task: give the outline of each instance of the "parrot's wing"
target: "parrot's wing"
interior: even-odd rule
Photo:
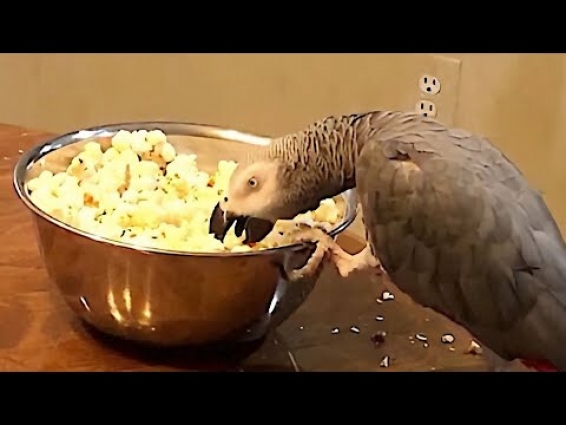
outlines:
[[[357,187],[368,237],[376,254],[396,284],[421,304],[433,308],[463,325],[501,356],[510,359],[517,357],[547,359],[566,368],[566,349],[560,339],[566,335],[566,283],[565,246],[557,227],[539,194],[529,188],[518,170],[500,153],[486,142],[472,137],[468,140],[470,148],[466,148],[445,129],[430,137],[430,145],[414,133],[367,142],[360,152],[356,172]]]

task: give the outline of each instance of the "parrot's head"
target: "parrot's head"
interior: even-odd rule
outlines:
[[[310,197],[307,201],[302,194],[307,192],[302,190],[296,190],[296,186],[300,186],[300,177],[295,170],[291,179],[291,172],[282,161],[272,159],[238,164],[230,179],[228,187],[219,203],[214,208],[210,221],[210,232],[215,234],[217,238],[223,239],[229,228],[236,222],[236,234],[240,237],[245,228],[247,237],[245,243],[261,241],[272,230],[276,221],[280,219],[293,219],[297,214],[311,209],[313,203]],[[316,200],[316,208],[320,200]]]
[[[278,208],[277,194],[281,189],[281,185],[278,181],[282,174],[280,164],[276,161],[260,161],[247,164],[238,164],[230,178],[228,186],[220,203],[222,210],[232,215],[237,216],[253,217],[270,221],[275,221],[277,214],[273,215],[271,208]]]

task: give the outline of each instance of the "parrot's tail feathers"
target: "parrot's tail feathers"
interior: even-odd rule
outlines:
[[[558,371],[566,371],[566,351],[564,348],[563,336],[566,335],[566,312],[562,300],[554,294],[546,293],[539,295],[537,302],[523,322],[522,333],[523,337],[530,336],[523,341],[528,341],[530,346],[526,346],[518,353],[524,353],[521,359],[521,363],[538,371],[547,371],[554,369]]]
[[[513,365],[513,362],[504,359],[487,347],[483,345],[482,349],[483,355],[485,359],[488,364],[489,371],[494,372],[505,372],[510,371]]]
[[[560,371],[566,371],[566,351],[564,347],[564,338],[566,334],[566,253],[561,245],[545,233],[534,232],[536,244],[544,255],[541,269],[534,273],[532,285],[538,289],[536,304],[532,307],[528,314],[523,320],[523,326],[520,333],[515,337],[523,339],[525,346],[516,352],[522,359],[526,359],[535,370],[549,370],[549,365],[544,363],[550,363],[553,369]]]
[[[536,370],[538,372],[558,372],[558,369],[551,363],[547,361],[541,360],[521,360],[521,364],[522,363],[528,368]]]

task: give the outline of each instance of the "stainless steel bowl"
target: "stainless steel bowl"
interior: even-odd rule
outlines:
[[[171,122],[140,122],[107,125],[71,133],[58,137],[23,154],[14,171],[14,187],[21,200],[31,211],[37,232],[38,245],[49,275],[60,291],[69,307],[82,319],[103,332],[131,340],[162,345],[202,344],[234,339],[254,339],[262,337],[271,326],[277,326],[302,304],[318,280],[319,274],[291,283],[285,279],[285,269],[302,267],[314,247],[299,244],[249,253],[192,253],[142,248],[129,244],[114,241],[75,229],[41,211],[32,203],[25,187],[26,182],[45,169],[55,172],[63,171],[87,140],[110,138],[119,130],[161,129],[180,153],[192,152],[198,155],[199,168],[212,173],[221,159],[238,161],[253,145],[270,143],[270,139],[219,127]],[[355,194],[349,190],[336,199],[345,207],[345,219],[330,232],[335,237],[352,223],[356,214]]]

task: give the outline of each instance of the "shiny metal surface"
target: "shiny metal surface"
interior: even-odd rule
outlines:
[[[33,205],[25,189],[25,183],[45,169],[55,172],[63,171],[88,138],[107,143],[118,130],[162,129],[179,153],[193,152],[198,155],[199,168],[212,173],[220,159],[239,161],[248,148],[269,143],[270,139],[219,127],[169,122],[141,122],[107,125],[71,133],[58,137],[23,154],[14,170],[13,183],[18,196],[31,212],[37,232],[38,245],[49,275],[60,291],[69,307],[82,319],[104,332],[131,340],[162,345],[204,344],[229,339],[250,339],[262,337],[270,326],[277,326],[302,304],[314,286],[319,274],[291,284],[285,278],[285,270],[302,267],[312,251],[313,247],[299,244],[250,253],[193,253],[141,248],[130,244],[113,241],[75,229],[44,213]],[[330,233],[335,237],[352,223],[356,214],[355,192],[349,190],[336,199],[346,208],[344,220]]]

